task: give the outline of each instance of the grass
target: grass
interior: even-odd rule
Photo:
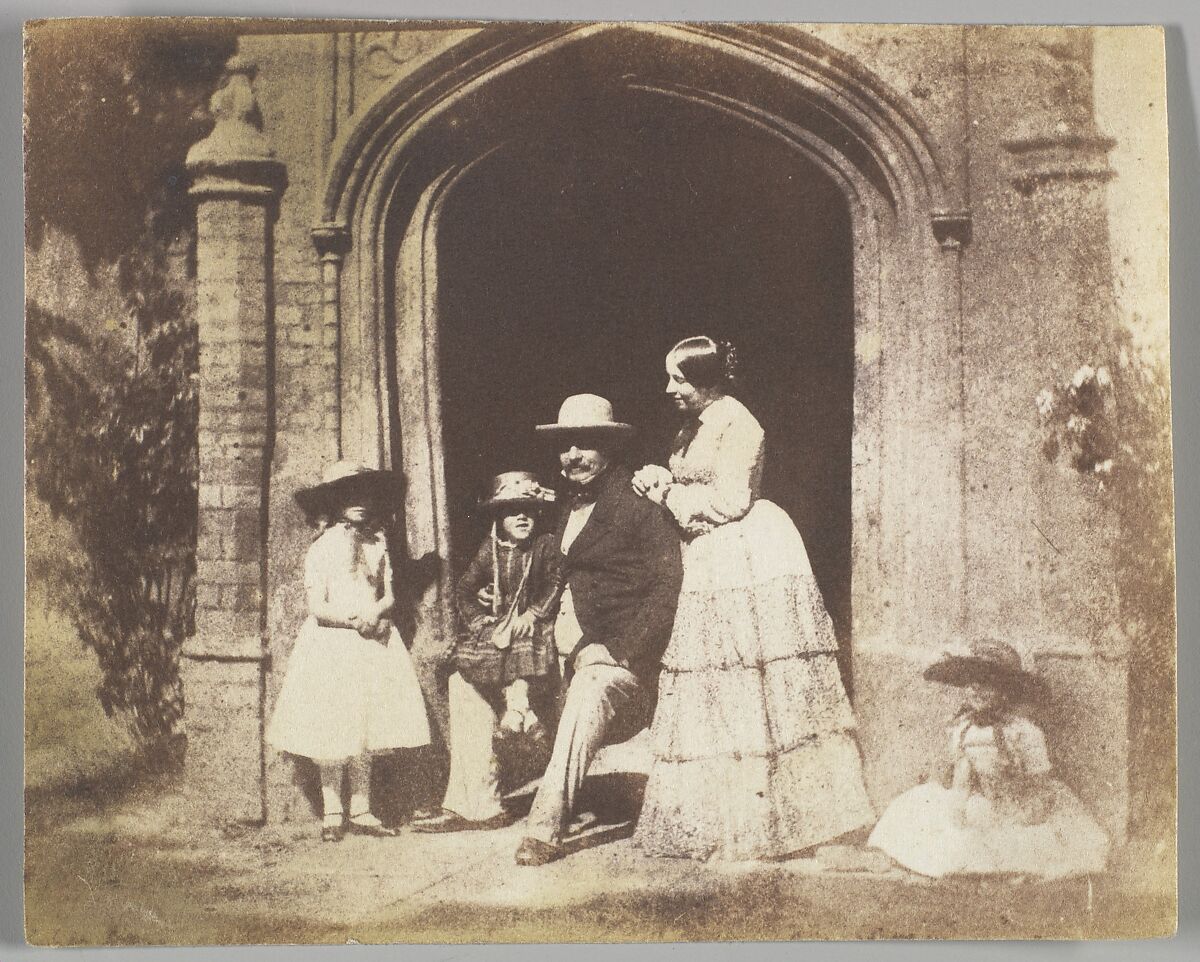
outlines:
[[[43,585],[31,584],[26,596],[25,707],[26,793],[68,790],[132,769],[137,764],[133,738],[120,719],[106,717],[95,692],[102,675],[94,653],[84,647],[67,613],[53,602],[51,591]]]
[[[764,864],[732,876],[700,862],[640,859],[626,846],[607,846],[544,869],[518,870],[510,862],[516,836],[508,833],[500,846],[492,833],[350,841],[330,848],[317,841],[311,825],[220,831],[188,819],[166,787],[148,780],[118,803],[106,805],[90,797],[58,801],[40,810],[31,827],[27,868],[27,937],[35,944],[82,945],[390,942],[569,942],[920,938],[1103,938],[1160,935],[1170,931],[1174,903],[1166,893],[1133,892],[1114,875],[1049,883],[997,880],[917,881],[894,877],[799,873],[785,865]],[[410,876],[424,873],[423,885],[414,887]]]
[[[27,797],[41,793],[70,792],[113,776],[122,779],[138,767],[134,739],[121,719],[106,716],[95,693],[102,676],[96,655],[84,646],[70,617],[68,601],[79,580],[80,551],[69,523],[54,517],[33,492],[26,493],[25,702],[25,786]]]

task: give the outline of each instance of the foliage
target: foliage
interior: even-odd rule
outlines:
[[[69,349],[88,351],[92,346],[87,334],[75,323],[31,304],[27,308],[27,329],[25,390],[29,417],[36,419],[42,412],[44,400],[49,397],[70,398],[82,396],[88,389],[87,380],[64,354]]]
[[[167,746],[182,708],[178,677],[179,649],[192,628],[197,479],[196,331],[185,295],[170,281],[165,254],[151,246],[122,256],[119,273],[136,335],[132,348],[87,339],[77,326],[31,303],[27,305],[27,444],[30,483],[53,512],[71,522],[84,557],[79,583],[62,603],[70,611],[83,641],[97,653],[103,677],[97,694],[106,713],[124,716],[140,743],[153,753]]]
[[[197,340],[187,279],[173,269],[169,252],[190,248],[192,214],[184,165],[187,149],[207,132],[206,103],[235,44],[233,26],[224,20],[96,20],[83,32],[76,21],[31,23],[26,36],[26,242],[35,249],[51,227],[75,239],[91,283],[101,265],[117,265],[117,283],[128,314],[110,328],[133,327],[131,343],[101,336],[108,320],[101,312],[72,321],[27,304],[27,456],[30,484],[55,514],[70,521],[82,550],[82,570],[65,603],[87,645],[96,651],[103,674],[98,696],[107,714],[124,717],[143,746],[154,751],[168,744],[182,707],[178,676],[179,648],[193,626],[197,472]]]
[[[1086,476],[1093,475],[1097,488],[1103,490],[1113,471],[1116,442],[1113,419],[1115,401],[1112,377],[1107,366],[1094,367],[1085,364],[1076,371],[1069,382],[1043,391],[1036,398],[1039,411],[1051,429],[1043,445],[1043,454],[1053,462],[1062,453],[1066,453],[1072,467]]]
[[[88,270],[103,262],[112,263],[147,239],[165,243],[186,233],[191,220],[184,163],[188,147],[203,136],[208,121],[205,105],[234,46],[232,27],[222,20],[92,20],[83,31],[78,21],[45,21],[29,25],[26,42],[26,219],[28,244],[37,248],[47,227],[55,226],[77,239]]]
[[[1169,376],[1165,365],[1135,347],[1128,332],[1120,331],[1111,363],[1081,366],[1069,381],[1039,393],[1037,403],[1047,434],[1042,450],[1050,461],[1064,460],[1097,492],[1109,491],[1121,526],[1124,566],[1122,584],[1131,586],[1122,602],[1131,638],[1157,630],[1174,606],[1174,576],[1172,464]]]
[[[1163,789],[1174,776],[1175,639],[1175,580],[1170,392],[1168,367],[1159,358],[1137,349],[1127,331],[1117,333],[1113,357],[1105,364],[1081,366],[1069,381],[1042,392],[1036,400],[1047,434],[1043,450],[1049,460],[1068,464],[1084,484],[1108,500],[1117,517],[1120,532],[1116,555],[1122,625],[1130,656],[1130,731],[1135,784],[1142,796],[1134,818],[1168,834],[1173,823],[1172,792]]]

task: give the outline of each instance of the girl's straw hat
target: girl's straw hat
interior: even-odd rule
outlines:
[[[961,687],[977,684],[987,684],[1007,692],[1021,700],[1033,700],[1046,693],[1041,679],[1024,669],[1018,651],[1007,643],[990,639],[981,639],[960,650],[948,649],[935,663],[925,670],[923,678],[944,684]]]
[[[324,469],[319,483],[298,489],[295,494],[296,501],[306,513],[313,514],[331,506],[359,500],[381,500],[389,494],[395,494],[397,487],[397,476],[391,471],[369,468],[360,462],[349,460],[340,460]]]
[[[493,479],[490,495],[481,502],[481,507],[487,510],[503,509],[519,507],[542,507],[556,500],[555,492],[542,486],[534,473],[523,471],[511,471],[496,475]]]

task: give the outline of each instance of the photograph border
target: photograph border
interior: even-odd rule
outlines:
[[[1194,269],[1195,252],[1200,246],[1200,159],[1195,112],[1200,16],[1190,5],[1147,2],[1136,7],[1137,21],[1130,21],[1127,5],[1116,3],[1017,3],[964,5],[924,0],[904,5],[905,21],[897,20],[895,4],[846,2],[837,9],[841,20],[909,22],[1163,23],[1166,27],[1171,172],[1172,260],[1172,381],[1175,435],[1178,638],[1200,636],[1197,596],[1186,587],[1195,583],[1200,527],[1196,491],[1200,422],[1197,383],[1198,336],[1194,306],[1200,299],[1200,273]],[[22,945],[21,847],[23,831],[21,781],[12,775],[22,770],[21,651],[23,595],[21,461],[1,458],[4,495],[0,547],[5,577],[0,579],[0,612],[10,644],[0,649],[0,746],[3,750],[0,785],[0,860],[0,946],[6,959],[36,958],[46,951]],[[1180,765],[1180,935],[1171,940],[1133,947],[1144,958],[1184,958],[1200,944],[1200,920],[1196,915],[1197,850],[1194,826],[1198,825],[1195,745],[1200,732],[1194,699],[1187,697],[1198,679],[1194,645],[1179,645],[1179,723]],[[5,350],[0,353],[0,405],[4,415],[1,442],[12,452],[23,446],[21,343],[23,238],[20,191],[5,191],[6,244],[3,328]],[[35,7],[24,0],[3,10],[0,28],[6,112],[10,131],[20,119],[20,19],[72,15],[222,14],[239,9],[237,3],[178,2],[144,5],[50,2]],[[706,4],[466,3],[449,1],[437,16],[467,19],[574,19],[730,20],[730,4]],[[1052,957],[1062,946],[1027,945],[909,943],[896,945],[821,943],[816,950],[833,958],[925,958],[928,951],[955,951],[955,957],[984,958],[1020,951],[1023,958]],[[444,958],[449,953],[525,959],[556,951],[551,947],[501,946],[428,946],[405,950],[420,958]],[[736,20],[824,20],[824,11],[781,2],[766,4],[751,1],[737,5]],[[722,957],[727,946],[675,945],[576,947],[580,953],[623,950],[638,958],[657,959],[677,951]],[[432,11],[406,2],[390,4],[369,0],[346,12],[373,18],[428,18]],[[319,17],[329,4],[302,2],[256,4],[253,14]],[[139,949],[138,958],[201,959],[219,957],[220,949]],[[21,162],[20,137],[5,137],[0,144],[14,185]],[[1090,959],[1129,954],[1130,947],[1115,943],[1091,943],[1082,949]],[[795,951],[782,944],[739,944],[737,952],[762,953],[747,958],[776,958],[775,952]],[[295,950],[276,945],[252,950],[259,958],[292,958]],[[307,949],[341,957],[343,952],[384,954],[396,950],[381,946],[351,949]],[[80,958],[111,958],[113,950],[85,949],[72,954]]]

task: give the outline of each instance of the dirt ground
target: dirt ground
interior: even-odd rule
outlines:
[[[26,869],[26,935],[33,944],[202,944],[303,942],[662,941],[676,940],[925,937],[943,935],[1072,938],[1163,934],[1173,926],[1173,895],[1146,881],[1160,875],[1153,853],[1143,852],[1110,875],[1055,884],[998,880],[932,882],[914,877],[853,846],[833,846],[787,862],[720,865],[642,857],[627,838],[594,845],[544,868],[518,868],[511,859],[522,833],[520,824],[492,831],[427,836],[407,830],[391,840],[350,837],[338,845],[320,843],[315,822],[263,827],[213,827],[191,812],[168,779],[148,777],[119,799],[93,789],[28,798]]]
[[[94,699],[98,668],[64,615],[45,593],[32,592],[26,647],[26,937],[34,944],[203,944],[329,942],[618,941],[906,937],[998,935],[1017,937],[1104,937],[1164,934],[1174,926],[1172,853],[1139,843],[1125,849],[1110,875],[1055,884],[993,880],[930,883],[854,847],[826,847],[807,857],[782,862],[723,865],[644,858],[627,838],[610,839],[542,868],[520,868],[512,862],[522,827],[448,835],[424,835],[407,830],[392,839],[349,838],[338,845],[321,844],[315,821],[265,827],[213,826],[210,813],[189,809],[170,776],[140,774],[131,742],[117,720],[106,718]],[[616,772],[636,770],[618,751],[611,760]]]

